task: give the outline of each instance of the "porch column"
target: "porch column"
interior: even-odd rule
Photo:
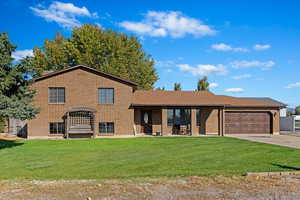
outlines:
[[[163,136],[170,135],[169,131],[168,133],[167,118],[167,109],[163,109],[162,107],[161,113],[162,117],[161,118],[161,135]]]
[[[225,115],[224,108],[220,108],[218,109],[219,111],[219,118],[218,116],[219,120],[219,136],[224,136],[225,132]]]
[[[196,108],[192,108],[191,111],[191,135],[194,136],[199,136],[199,132],[197,130],[197,124],[196,113],[197,109]]]

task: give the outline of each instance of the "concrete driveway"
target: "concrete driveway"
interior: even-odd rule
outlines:
[[[242,139],[259,142],[265,143],[278,145],[283,146],[291,147],[295,148],[300,149],[300,137],[287,135],[275,135],[257,134],[229,134],[225,136]]]

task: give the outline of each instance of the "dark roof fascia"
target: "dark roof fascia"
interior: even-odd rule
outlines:
[[[262,105],[242,105],[244,106],[238,105],[225,105],[225,108],[238,108],[236,109],[240,108],[242,109],[249,108],[254,109],[252,108],[263,109],[261,108],[266,109],[278,109],[280,108],[279,104],[278,106]]]
[[[231,105],[213,104],[186,104],[188,105],[180,104],[161,104],[157,105],[149,104],[133,104],[130,106],[135,107],[211,107],[236,108],[241,108],[243,109],[248,108],[269,109],[277,109],[280,107],[278,106],[272,106],[266,105],[268,106],[260,105],[242,105],[244,106],[238,105]]]
[[[58,71],[52,72],[37,78],[33,79],[34,82],[40,81],[57,75],[71,71],[78,69],[82,69],[96,74],[99,75],[109,78],[113,80],[118,81],[125,84],[136,87],[138,84],[134,82],[124,79],[108,73],[102,72],[98,70],[94,69],[93,68],[82,65],[76,65],[78,66],[70,67],[66,68]]]
[[[131,104],[132,107],[224,107],[224,105],[220,104]]]
[[[245,99],[252,100],[260,102],[271,103],[280,105],[280,108],[284,108],[288,106],[287,104],[281,102],[269,97],[239,97]],[[265,100],[267,101],[264,101]]]

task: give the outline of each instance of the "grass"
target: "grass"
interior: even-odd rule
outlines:
[[[296,121],[295,124],[295,126],[300,128],[300,121]]]
[[[273,145],[253,142],[224,137],[156,137],[154,138],[103,139],[67,140],[39,140],[17,141],[8,141],[0,140],[0,179],[100,179],[123,178],[152,177],[169,177],[198,175],[196,176],[242,174],[248,172],[279,171],[296,170],[300,165],[300,150]]]

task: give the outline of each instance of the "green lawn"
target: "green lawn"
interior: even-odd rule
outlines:
[[[296,121],[295,124],[296,127],[300,127],[300,121]]]
[[[99,179],[120,178],[178,176],[232,174],[242,174],[246,172],[263,171],[279,171],[294,170],[300,167],[300,150],[272,145],[252,142],[224,137],[156,137],[154,138],[105,139],[67,140],[33,140],[13,142],[0,140],[0,179]]]

